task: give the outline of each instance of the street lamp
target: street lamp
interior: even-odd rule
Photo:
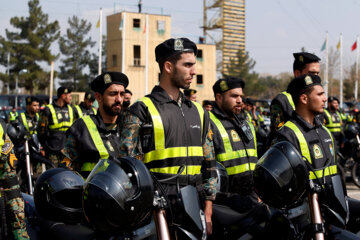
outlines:
[[[22,73],[26,73],[29,71],[26,69],[21,69],[16,77],[15,88],[16,93],[15,102],[15,107],[17,110],[18,104],[18,95],[19,91],[18,86],[18,76],[22,74]]]

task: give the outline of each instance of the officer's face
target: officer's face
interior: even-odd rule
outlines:
[[[329,104],[328,102],[330,109],[334,110],[338,110],[339,108],[339,104],[337,100],[333,100],[335,101],[331,101]]]
[[[88,109],[90,109],[92,106],[94,102],[94,101],[89,99],[85,99],[84,102],[85,107]]]
[[[65,103],[70,104],[72,99],[72,97],[71,93],[66,93],[68,94],[63,94],[64,97],[63,98],[65,102]]]
[[[192,94],[189,99],[192,101],[196,101],[197,97],[197,95],[196,94]]]
[[[178,88],[187,89],[189,88],[191,83],[192,83],[193,76],[196,75],[196,68],[195,70],[196,58],[194,54],[195,53],[181,53],[181,58],[177,61],[175,65],[172,65],[173,69],[171,69],[171,81],[172,85]]]
[[[235,114],[237,115],[241,113],[242,99],[243,93],[242,88],[236,88],[228,91],[222,94],[216,94],[216,102],[222,111],[230,117],[232,117],[234,113]]]
[[[38,113],[40,109],[40,107],[39,102],[33,101],[35,102],[32,102],[29,106],[29,112],[33,114]]]
[[[315,115],[317,115],[323,113],[326,101],[327,101],[323,87],[318,85],[315,85],[312,92],[307,96],[308,98],[307,102],[308,106],[308,110],[314,114]]]
[[[301,71],[295,70],[294,74],[296,78],[302,75],[307,74],[319,75],[320,69],[320,63],[318,62],[314,62],[312,63],[306,64],[305,68]]]
[[[131,100],[132,95],[129,93],[125,93],[124,96],[124,101],[126,101],[130,102]]]
[[[109,115],[111,116],[115,116],[119,114],[121,110],[121,104],[122,106],[125,90],[124,86],[119,84],[112,84],[105,90],[103,95],[100,95],[100,98],[96,100],[98,100],[100,109],[103,108],[104,112]]]

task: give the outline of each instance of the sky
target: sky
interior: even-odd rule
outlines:
[[[259,73],[275,75],[284,72],[291,72],[293,60],[292,52],[298,52],[303,47],[308,51],[314,53],[325,61],[325,51],[320,51],[328,31],[329,39],[329,47],[336,48],[341,33],[343,37],[343,64],[345,69],[355,62],[356,51],[351,52],[351,47],[360,31],[356,24],[360,21],[360,0],[246,0],[246,49],[249,53],[250,57],[256,61],[254,70]],[[93,26],[91,36],[94,41],[98,41],[99,31],[95,26],[99,18],[99,9],[103,8],[103,34],[106,34],[106,16],[123,10],[137,12],[138,0],[40,0],[43,11],[48,14],[50,22],[58,19],[63,35],[68,27],[67,20],[70,16],[76,15],[91,22]],[[199,37],[203,35],[201,27],[203,16],[203,0],[142,0],[143,8],[143,13],[164,14],[172,16],[172,37],[187,37],[197,42]],[[12,0],[0,5],[0,35],[5,36],[5,29],[11,29],[10,18],[14,16],[28,16],[28,9],[27,0]],[[59,43],[54,43],[55,52]],[[92,51],[97,52],[98,45]],[[207,0],[208,4],[215,0]],[[60,65],[59,60],[54,67]],[[216,37],[217,32],[211,33]]]

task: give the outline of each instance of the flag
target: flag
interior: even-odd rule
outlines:
[[[341,45],[341,41],[339,39],[339,41],[336,47],[338,48],[336,49],[340,49]]]
[[[320,51],[324,51],[326,48],[326,44],[327,46],[326,40],[325,40],[322,46]]]
[[[357,41],[355,41],[351,48],[351,51],[354,51],[357,47]]]
[[[120,23],[119,29],[120,31],[123,30],[123,19],[124,19],[123,17]]]
[[[100,17],[99,20],[97,22],[96,28],[99,28],[100,26]]]

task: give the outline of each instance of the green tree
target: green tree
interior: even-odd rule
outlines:
[[[230,59],[230,63],[227,68],[223,73],[224,78],[225,77],[229,76],[236,77],[240,78],[244,80],[246,84],[245,87],[245,91],[246,95],[253,95],[265,90],[263,88],[259,83],[258,80],[258,74],[252,69],[255,67],[256,61],[255,61],[251,58],[250,57],[248,52],[244,53],[240,50],[239,50],[236,57],[232,59]]]
[[[91,23],[83,19],[80,19],[76,16],[72,16],[68,21],[69,27],[66,32],[66,35],[60,37],[59,41],[60,51],[66,58],[62,59],[62,64],[60,68],[59,78],[64,80],[59,84],[68,86],[71,84],[74,90],[78,91],[88,89],[88,84],[91,80],[88,75],[83,72],[88,69],[86,69],[91,63],[91,54],[89,48],[93,47],[95,43],[91,38],[87,36],[91,28]]]
[[[52,43],[57,40],[60,34],[59,31],[59,26],[58,21],[50,22],[47,14],[43,13],[39,0],[29,0],[28,4],[29,10],[29,17],[14,17],[10,19],[10,23],[14,28],[19,30],[13,32],[6,29],[6,38],[0,36],[0,64],[7,67],[7,56],[10,52],[10,75],[9,77],[4,74],[0,75],[1,80],[12,87],[17,76],[19,80],[19,87],[24,87],[32,93],[35,90],[48,88],[50,74],[42,69],[41,63],[45,63],[49,64],[57,58],[57,56],[52,54],[50,48]],[[24,69],[28,71],[18,76],[19,72]]]

